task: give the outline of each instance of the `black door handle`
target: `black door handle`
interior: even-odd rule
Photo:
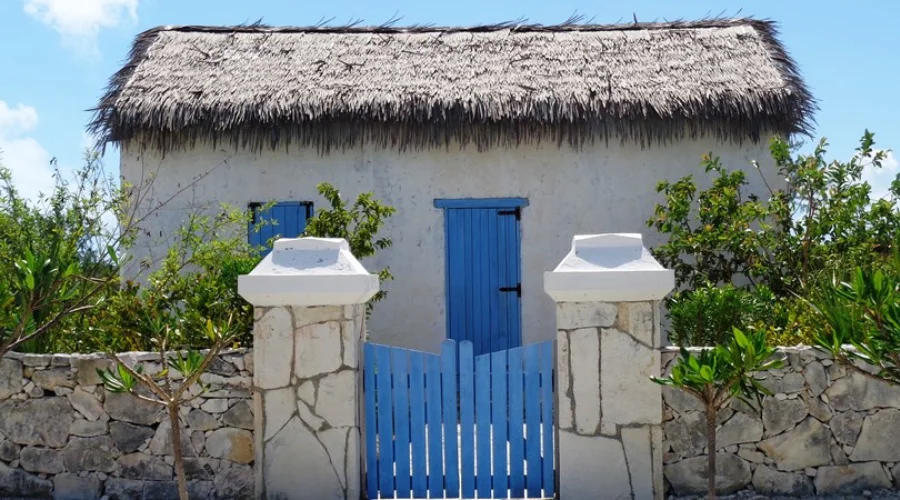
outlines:
[[[514,287],[500,287],[498,290],[501,292],[516,292],[518,297],[521,297],[521,282]]]

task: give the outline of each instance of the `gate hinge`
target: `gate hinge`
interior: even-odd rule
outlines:
[[[498,215],[514,215],[516,219],[517,220],[521,220],[521,207],[516,207],[516,208],[509,210],[501,210],[497,211]]]
[[[521,288],[521,283],[519,283],[514,287],[500,287],[499,290],[501,292],[516,292],[517,296],[521,298],[522,286]]]

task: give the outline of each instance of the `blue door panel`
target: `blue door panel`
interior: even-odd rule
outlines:
[[[518,210],[505,207],[475,208],[445,208],[447,267],[447,310],[448,338],[457,341],[471,341],[476,355],[478,355],[521,346],[520,239]]]
[[[266,255],[271,249],[269,243],[272,238],[277,236],[281,238],[293,238],[301,236],[305,230],[307,219],[311,216],[312,204],[307,202],[279,202],[264,210],[258,205],[250,205],[254,215],[248,226],[248,242],[255,247],[262,247],[262,255]]]

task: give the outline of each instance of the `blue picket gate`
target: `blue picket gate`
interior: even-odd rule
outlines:
[[[550,498],[555,497],[555,455],[554,448],[553,341],[475,356],[472,342],[446,340],[440,355],[369,343],[364,343],[364,414],[366,490],[368,498]]]

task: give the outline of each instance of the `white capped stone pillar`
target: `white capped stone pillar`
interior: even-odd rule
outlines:
[[[239,278],[239,294],[254,305],[254,372],[256,497],[268,499],[333,499],[358,500],[361,495],[359,343],[365,329],[365,303],[379,290],[378,277],[368,273],[350,251],[344,239],[301,238],[276,240],[272,251],[250,274]]]
[[[575,235],[571,250],[554,271],[545,273],[544,289],[557,303],[557,402],[559,493],[564,500],[607,498],[663,499],[662,453],[662,401],[660,387],[649,379],[660,372],[660,339],[658,302],[674,288],[674,272],[662,268],[643,245],[640,234]]]

